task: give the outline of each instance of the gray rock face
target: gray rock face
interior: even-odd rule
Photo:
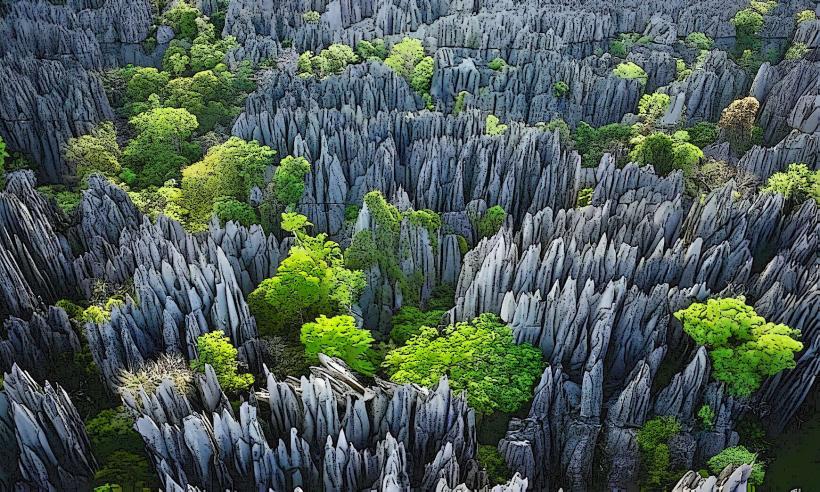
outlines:
[[[4,452],[17,456],[16,460],[4,462],[4,470],[17,466],[16,487],[50,491],[65,490],[82,490],[90,485],[96,466],[82,420],[64,390],[58,385],[53,386],[47,382],[42,388],[24,371],[14,364],[10,372],[4,375],[4,392],[0,393],[0,427]],[[14,440],[9,442],[9,423],[13,429]]]

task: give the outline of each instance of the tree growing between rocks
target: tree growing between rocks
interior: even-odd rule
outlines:
[[[368,330],[358,328],[353,317],[348,315],[335,316],[330,319],[321,314],[315,321],[304,324],[301,329],[300,340],[305,347],[306,356],[310,364],[318,364],[318,354],[322,353],[328,356],[340,358],[354,370],[368,376],[374,375],[375,367],[369,359],[372,355],[373,338]]]
[[[254,383],[253,375],[246,373],[239,373],[239,363],[237,359],[238,351],[231,343],[229,338],[224,335],[223,331],[217,330],[197,337],[197,358],[191,361],[191,367],[195,372],[205,373],[207,364],[213,368],[222,389],[229,393],[244,391]]]

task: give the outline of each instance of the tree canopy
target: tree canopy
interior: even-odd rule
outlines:
[[[238,350],[231,343],[221,330],[217,330],[197,337],[197,358],[191,361],[191,368],[196,371],[204,373],[207,364],[212,366],[222,389],[227,392],[235,392],[247,389],[254,381],[253,375],[246,373],[239,373],[239,363],[237,359]]]
[[[711,299],[704,303],[694,303],[687,308],[676,312],[674,316],[682,322],[684,331],[698,343],[707,347],[713,366],[713,375],[716,380],[725,383],[730,393],[736,396],[748,396],[758,389],[765,378],[786,369],[795,367],[794,354],[804,347],[797,339],[800,335],[800,331],[781,324],[770,323],[756,313],[752,307],[746,304],[743,297],[733,298]]]
[[[352,369],[365,375],[373,375],[375,368],[368,358],[372,353],[372,346],[374,340],[368,330],[358,328],[353,317],[348,315],[342,315],[329,318],[322,315],[313,322],[302,325],[300,339],[305,348],[306,355],[310,363],[318,363],[318,354],[321,353],[344,360]]]
[[[543,368],[541,351],[529,344],[515,344],[511,328],[504,324],[495,314],[483,314],[469,322],[463,322],[448,326],[441,334],[436,328],[424,327],[403,346],[391,351],[386,355],[383,365],[394,383],[414,383],[434,387],[442,376],[448,376],[453,391],[466,390],[468,403],[479,413],[488,414],[494,411],[513,412],[532,397],[533,384],[541,375]]]

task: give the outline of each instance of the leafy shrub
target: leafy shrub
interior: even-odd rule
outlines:
[[[496,57],[489,62],[487,66],[492,70],[497,71],[503,70],[507,65],[506,61],[502,58]]]
[[[794,42],[789,48],[786,52],[784,56],[785,60],[798,60],[804,58],[808,54],[809,50],[806,44],[801,42]]]
[[[395,72],[406,79],[410,78],[416,66],[424,57],[424,49],[420,40],[405,37],[401,42],[397,43],[391,48],[389,56],[385,59],[384,63]]]
[[[274,174],[273,181],[273,188],[274,196],[279,203],[283,205],[296,205],[303,195],[305,185],[304,181],[305,177],[310,171],[311,167],[309,162],[303,157],[299,157],[287,156],[281,161]]]
[[[297,62],[297,73],[304,78],[310,77],[315,75],[321,78],[341,74],[348,65],[358,62],[359,58],[350,46],[339,44],[332,44],[315,55],[310,51],[302,53]]]
[[[797,339],[801,332],[782,324],[770,323],[756,313],[752,307],[747,305],[743,297],[737,298],[710,299],[705,303],[694,303],[687,308],[676,312],[674,316],[682,322],[684,331],[698,343],[707,347],[713,367],[713,378],[726,384],[730,394],[743,397],[749,396],[758,389],[764,378],[776,374],[784,369],[796,367],[793,355],[804,347]]]
[[[609,153],[615,155],[616,159],[628,146],[630,140],[633,136],[634,131],[631,126],[617,123],[602,126],[596,129],[584,122],[580,122],[576,129],[575,138],[576,147],[582,154],[582,167],[597,167],[604,153]]]
[[[213,214],[219,219],[222,224],[232,221],[243,225],[247,227],[258,222],[258,218],[254,209],[247,203],[238,201],[232,198],[222,198],[216,200],[213,205]]]
[[[129,102],[147,101],[151,94],[161,94],[170,79],[169,73],[161,72],[152,67],[143,67],[135,70],[128,80],[127,85],[126,94]]]
[[[460,91],[456,96],[453,108],[453,115],[458,115],[464,108],[465,103],[465,99],[469,92],[467,91]]]
[[[719,133],[716,123],[704,122],[699,122],[688,128],[686,130],[689,135],[689,142],[702,149],[712,144],[717,140]]]
[[[758,50],[760,46],[760,41],[758,35],[763,25],[764,19],[761,13],[751,8],[745,8],[737,12],[730,22],[735,27],[736,35],[736,50],[741,53],[746,50]]]
[[[763,464],[757,459],[757,455],[747,449],[743,446],[735,446],[737,447],[726,448],[717,455],[708,460],[708,465],[713,474],[718,475],[722,472],[725,467],[730,465],[737,466],[745,464],[752,465],[752,470],[748,480],[751,485],[762,485],[765,477],[765,472]]]
[[[539,123],[535,125],[545,131],[554,132],[557,128],[559,135],[559,140],[564,144],[570,144],[570,130],[569,126],[566,121],[561,118],[556,118],[546,123]]]
[[[553,84],[553,93],[555,97],[560,98],[565,96],[569,91],[569,87],[567,83],[563,81],[558,81]]]
[[[222,389],[226,392],[231,393],[246,390],[254,381],[253,375],[245,373],[238,373],[239,365],[237,358],[238,351],[231,343],[229,338],[224,335],[223,331],[217,330],[197,337],[197,358],[191,361],[191,369],[204,374],[207,364],[212,366]]]
[[[679,131],[672,136],[658,131],[646,137],[642,136],[635,137],[632,141],[635,145],[629,155],[631,160],[642,165],[652,165],[658,174],[664,176],[675,170],[681,170],[688,175],[703,156],[703,152],[696,146],[688,142],[688,134],[684,131]]]
[[[410,81],[410,84],[413,89],[420,93],[429,93],[431,86],[432,77],[434,69],[434,62],[432,58],[428,56],[421,59],[416,65],[413,70]]]
[[[392,323],[393,327],[390,333],[390,338],[398,345],[402,345],[406,344],[408,340],[419,333],[424,326],[433,327],[437,327],[439,323],[446,311],[438,309],[429,311],[425,311],[413,306],[404,306],[392,317]]]
[[[642,67],[632,62],[624,62],[616,66],[612,73],[615,76],[623,79],[638,80],[645,85],[648,80],[648,76]]]
[[[451,325],[440,334],[435,328],[425,327],[405,345],[388,353],[383,365],[390,375],[391,380],[397,383],[414,383],[434,387],[443,375],[448,375],[451,389],[456,392],[466,389],[468,402],[479,414],[487,414],[494,411],[513,412],[531,398],[533,384],[541,374],[543,368],[540,349],[528,344],[516,345],[513,339],[512,330],[493,314],[483,314],[471,321]]]
[[[328,356],[340,358],[354,370],[362,374],[370,376],[374,373],[376,367],[367,359],[372,351],[373,338],[368,330],[358,328],[353,317],[345,315],[328,318],[322,315],[317,318],[314,322],[306,323],[302,326],[300,339],[304,346],[309,363],[318,363],[318,354],[323,353]]]
[[[78,176],[82,178],[96,172],[109,176],[115,176],[121,171],[119,160],[121,154],[115,129],[111,122],[103,122],[89,134],[74,138],[68,139],[64,148],[64,156],[66,160],[74,165]]]
[[[179,1],[175,6],[164,13],[160,20],[162,24],[170,26],[174,31],[178,38],[192,40],[196,37],[198,30],[196,21],[201,15],[200,11],[183,1]]]
[[[129,143],[123,151],[124,164],[130,168],[138,171],[136,183],[142,187],[154,185],[159,186],[169,179],[177,178],[181,167],[191,162],[192,158],[198,151],[195,145],[187,141],[198,125],[196,117],[184,109],[168,108],[157,108],[141,114],[131,119],[130,124],[135,127],[138,133]]]
[[[38,187],[37,190],[41,193],[55,200],[57,205],[65,214],[70,215],[74,213],[81,201],[82,197],[80,191],[70,190],[62,185],[47,185]]]
[[[714,427],[714,423],[715,413],[711,406],[704,404],[699,410],[697,414],[698,419],[699,419],[704,430],[712,430]]]
[[[681,81],[685,80],[692,73],[692,69],[687,66],[684,60],[680,58],[675,58],[676,66],[676,80]]]
[[[663,116],[670,106],[671,102],[671,99],[669,95],[660,93],[653,93],[651,94],[644,94],[639,101],[638,106],[638,116],[644,121],[650,124],[653,124],[655,120]]]
[[[760,106],[758,101],[753,97],[747,97],[733,101],[727,108],[722,111],[719,126],[724,132],[726,138],[733,150],[739,153],[743,153],[750,148],[753,142],[753,133],[755,126],[755,118]]]
[[[503,134],[508,128],[508,125],[504,124],[501,124],[499,119],[496,115],[488,114],[486,118],[485,125],[485,133],[491,136],[495,136]]]
[[[674,416],[662,416],[647,420],[639,430],[636,437],[641,457],[642,485],[650,487],[665,488],[671,482],[676,479],[677,474],[669,469],[670,459],[669,440],[681,431],[681,425]]]
[[[488,208],[481,218],[478,220],[477,229],[480,237],[489,237],[495,235],[502,226],[507,215],[505,210],[500,205],[495,205],[495,206]]]
[[[813,199],[820,204],[820,171],[811,171],[805,164],[799,163],[791,163],[787,170],[775,173],[769,177],[766,184],[761,191],[782,194],[788,201],[794,204],[799,204],[808,199]]]
[[[2,137],[0,137],[0,190],[2,189],[5,183],[5,159],[10,156],[6,150],[6,144]]]
[[[590,205],[594,191],[592,187],[588,187],[580,190],[579,191],[576,204],[577,207],[584,207]]]
[[[477,454],[476,458],[481,466],[486,470],[490,486],[498,484],[506,484],[512,476],[512,472],[509,469],[504,459],[495,446],[489,445],[479,445],[477,448]]]
[[[624,58],[627,56],[628,50],[626,43],[622,40],[613,40],[610,44],[610,49],[609,51],[612,56],[619,58]]]
[[[686,44],[699,50],[709,50],[714,46],[714,41],[708,36],[702,32],[691,32],[686,38]]]
[[[318,24],[321,18],[321,14],[317,11],[311,10],[312,11],[307,11],[302,14],[302,18],[305,23],[310,24]]]
[[[365,60],[384,60],[387,56],[387,47],[382,39],[376,39],[372,41],[363,40],[356,43],[356,52],[360,59]]]
[[[263,281],[247,298],[251,312],[255,317],[261,334],[294,338],[302,324],[323,314],[328,315],[347,314],[365,283],[363,273],[345,268],[341,250],[336,242],[327,241],[325,233],[314,237],[308,236],[303,229],[310,224],[304,216],[286,213],[282,215],[282,229],[294,231],[296,243],[290,250],[288,257],[282,260],[274,276]]]
[[[804,22],[812,21],[816,19],[816,15],[814,11],[810,9],[806,9],[795,14],[796,22],[798,25]]]

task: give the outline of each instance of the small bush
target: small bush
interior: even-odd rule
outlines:
[[[648,80],[648,76],[642,67],[632,62],[622,62],[611,72],[617,77],[632,80],[639,80],[642,84],[646,84]]]
[[[485,133],[490,136],[495,136],[503,134],[508,128],[508,125],[504,124],[501,124],[499,118],[494,115],[490,114],[486,116],[485,127]]]
[[[716,141],[719,134],[719,131],[715,123],[707,122],[699,122],[686,130],[689,135],[689,142],[702,149],[712,144]]]
[[[311,10],[303,13],[302,16],[303,21],[308,24],[316,24],[320,23],[321,15],[319,12]]]
[[[501,484],[506,484],[512,476],[512,472],[509,469],[504,459],[495,446],[489,445],[479,445],[477,448],[477,454],[476,458],[481,466],[486,470],[490,486]]]
[[[569,87],[567,83],[563,81],[558,81],[553,84],[553,92],[555,97],[560,98],[565,96],[569,91]]]
[[[507,65],[506,61],[503,58],[497,57],[493,59],[488,63],[488,68],[495,71],[499,71],[504,69]]]
[[[592,187],[588,187],[580,190],[577,198],[576,207],[584,207],[590,205],[594,191]]]
[[[694,32],[689,34],[686,38],[686,44],[690,46],[699,50],[710,50],[714,44],[714,41],[710,37],[705,34],[701,32]]]
[[[789,48],[785,53],[784,58],[792,61],[801,59],[810,51],[805,43],[795,42]]]
[[[403,306],[392,318],[393,327],[390,333],[390,338],[398,345],[405,345],[409,339],[418,334],[423,326],[437,327],[446,310],[441,310],[423,311],[417,307],[409,306]]]
[[[384,60],[387,56],[387,47],[382,39],[376,39],[372,41],[363,40],[356,43],[356,54],[363,60],[369,60],[373,59],[378,60]]]
[[[805,164],[799,163],[791,163],[787,170],[775,173],[769,178],[766,184],[762,189],[763,192],[778,193],[782,195],[790,202],[794,204],[799,204],[808,199],[813,199],[820,204],[820,171],[811,171]]]
[[[699,420],[700,420],[702,428],[705,430],[712,430],[714,427],[714,423],[715,413],[713,409],[708,404],[704,404],[699,410],[697,414]]]
[[[238,351],[220,329],[197,337],[197,349],[198,357],[190,363],[193,370],[201,373],[205,372],[206,365],[211,365],[224,392],[233,393],[247,389],[254,381],[253,375],[245,373],[238,373],[239,365],[237,358]]]
[[[642,479],[641,483],[646,486],[657,488],[663,488],[675,479],[677,474],[669,469],[670,459],[669,440],[681,431],[681,425],[674,416],[660,416],[647,421],[638,431],[636,439],[638,444],[641,458]]]
[[[726,448],[717,455],[708,460],[708,465],[711,471],[715,475],[720,474],[724,468],[730,465],[737,466],[747,464],[752,466],[752,470],[749,479],[750,485],[762,485],[765,477],[765,470],[763,464],[757,459],[757,455],[747,449],[743,446],[735,446],[737,447]]]
[[[466,91],[462,91],[457,94],[454,102],[453,111],[453,115],[458,115],[464,108],[465,102],[465,98],[470,93]]]
[[[798,25],[804,22],[811,21],[816,19],[816,13],[812,10],[808,9],[800,12],[795,15],[796,19],[796,22]]]
[[[489,208],[479,220],[477,224],[477,229],[480,237],[489,237],[496,234],[503,224],[507,214],[505,210],[500,205],[496,205]]]
[[[322,316],[318,317],[315,322],[305,323],[301,328],[300,340],[305,347],[305,352],[309,362],[314,363],[318,362],[318,354],[322,353],[328,356],[340,358],[354,370],[368,376],[373,375],[375,368],[369,359],[374,341],[368,330],[358,328],[353,317],[345,315],[329,318]]]

